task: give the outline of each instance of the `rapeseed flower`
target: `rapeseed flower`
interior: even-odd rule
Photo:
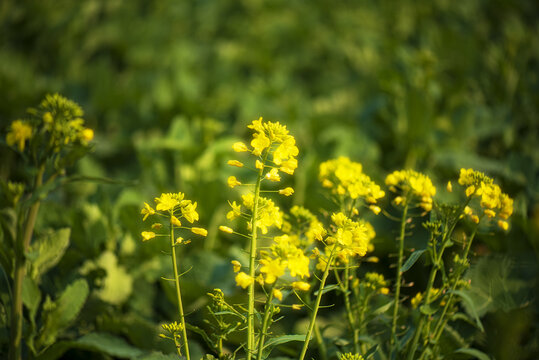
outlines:
[[[239,272],[236,276],[235,279],[237,286],[241,286],[244,289],[251,285],[254,281],[254,279],[250,276],[247,274],[243,272]]]
[[[429,177],[413,170],[402,170],[398,171],[395,171],[386,177],[385,182],[391,191],[401,194],[394,200],[396,205],[403,203],[409,204],[413,200],[417,201],[422,208],[426,211],[430,211],[432,208],[433,200],[436,190]]]
[[[21,120],[16,120],[11,123],[10,130],[6,137],[6,141],[9,146],[11,146],[16,144],[21,152],[24,150],[26,141],[32,137],[33,130],[32,126]]]

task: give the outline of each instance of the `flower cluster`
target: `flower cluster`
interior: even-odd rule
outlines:
[[[323,187],[330,189],[333,194],[344,195],[352,199],[363,198],[367,203],[371,204],[371,208],[375,213],[379,213],[379,208],[373,205],[381,198],[385,196],[385,192],[365,174],[362,171],[362,165],[356,162],[352,162],[348,157],[340,157],[339,158],[327,161],[320,164],[319,171],[319,178]]]
[[[197,203],[184,199],[185,195],[180,192],[176,193],[164,193],[154,199],[156,204],[155,209],[147,203],[144,203],[144,207],[141,211],[141,215],[143,215],[143,222],[150,216],[156,214],[168,218],[171,228],[178,228],[189,229],[192,233],[203,236],[207,236],[207,230],[199,227],[185,227],[182,225],[181,218],[192,224],[199,219],[199,215],[196,210]],[[146,241],[156,237],[157,234],[153,231],[143,231],[142,234],[143,241]],[[162,228],[162,223],[156,222],[151,226],[152,230],[158,230]],[[176,240],[176,244],[185,243],[189,243],[179,236]]]
[[[278,122],[263,122],[262,116],[257,120],[255,120],[247,127],[254,130],[253,138],[251,142],[251,148],[241,142],[237,142],[233,146],[234,151],[239,152],[250,152],[259,158],[255,163],[256,169],[263,169],[268,166],[271,170],[267,172],[266,178],[273,181],[279,181],[279,171],[292,175],[297,167],[297,161],[296,157],[299,151],[295,143],[295,139],[289,132],[286,127]],[[269,160],[270,152],[272,165],[265,164],[265,160]]]
[[[364,357],[361,355],[359,354],[345,353],[340,355],[339,360],[364,360]]]
[[[509,226],[506,220],[513,214],[513,200],[506,194],[502,192],[500,187],[492,182],[493,180],[481,172],[470,169],[461,169],[458,183],[466,187],[465,191],[466,197],[477,197],[481,200],[479,202],[484,214],[489,218],[499,217],[498,226],[506,231]],[[475,214],[471,207],[467,206],[464,211],[474,222],[479,223],[479,216]]]
[[[353,221],[341,212],[333,214],[331,218],[334,225],[332,233],[324,240],[326,247],[324,254],[319,254],[315,248],[315,254],[318,255],[318,261],[317,268],[323,270],[329,260],[329,254],[335,253],[337,258],[346,265],[349,262],[351,257],[358,256],[362,257],[367,253],[369,241],[369,229],[365,224]]]
[[[432,210],[433,198],[436,192],[436,189],[433,185],[429,177],[413,170],[402,170],[398,171],[395,171],[387,176],[385,182],[391,191],[401,194],[394,199],[395,204],[408,204],[413,200],[417,200],[420,206],[426,211]]]
[[[83,111],[78,104],[58,94],[47,95],[38,108],[28,110],[30,117],[25,120],[16,120],[11,123],[8,133],[6,137],[6,141],[9,146],[16,146],[20,152],[25,150],[27,143],[32,143],[31,147],[39,149],[41,156],[50,153],[58,153],[63,149],[70,145],[78,145],[87,146],[94,136],[93,130],[84,126]]]
[[[369,272],[365,274],[364,280],[360,282],[360,286],[364,287],[364,288],[376,293],[385,294],[389,294],[388,282],[383,275],[378,273],[373,272]]]
[[[290,214],[286,216],[286,220],[283,222],[282,231],[289,235],[289,237],[293,241],[296,246],[300,246],[305,249],[315,242],[315,240],[322,241],[327,233],[322,224],[315,215],[305,208],[300,206],[293,206],[290,210]]]

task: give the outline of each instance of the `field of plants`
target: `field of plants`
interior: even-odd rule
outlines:
[[[539,359],[539,3],[525,0],[238,1],[4,0],[0,4],[0,359],[262,360]]]

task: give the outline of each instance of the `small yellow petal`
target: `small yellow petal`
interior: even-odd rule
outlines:
[[[226,226],[219,226],[219,230],[225,232],[225,233],[229,233],[231,234],[235,231],[231,228]]]
[[[236,273],[240,271],[241,269],[241,264],[240,262],[236,260],[232,260],[231,262],[233,266],[233,271]]]
[[[245,165],[241,162],[237,160],[229,160],[227,163],[228,165],[238,167],[240,168],[244,166]]]
[[[191,232],[195,234],[197,234],[203,236],[207,236],[208,233],[206,229],[201,228],[197,227],[193,227],[192,229],[191,227]]]

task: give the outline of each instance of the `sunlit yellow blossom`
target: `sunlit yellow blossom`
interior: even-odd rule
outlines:
[[[467,215],[471,215],[473,214],[473,210],[468,206],[467,205],[464,209],[463,213]]]
[[[301,304],[294,304],[291,306],[292,310],[301,310],[302,306]]]
[[[254,281],[254,279],[250,276],[247,274],[243,272],[239,272],[236,276],[235,279],[237,286],[240,286],[245,289],[246,288],[251,285]]]
[[[446,188],[448,192],[452,192],[453,190],[452,184],[451,181],[448,181],[447,186],[446,184]]]
[[[399,196],[395,197],[393,201],[394,201],[395,205],[400,205],[403,201],[404,200],[403,197]]]
[[[236,273],[240,271],[241,269],[241,264],[240,262],[236,260],[232,260],[231,262],[233,266],[233,271]]]
[[[240,183],[235,176],[230,176],[227,181],[228,186],[231,188],[233,188],[237,186],[241,185],[241,181]]]
[[[512,199],[506,194],[501,194],[500,201],[500,207],[501,209],[499,213],[499,217],[503,219],[507,219],[512,215],[513,211],[513,199]]]
[[[148,204],[145,201],[144,203],[144,208],[141,210],[141,214],[144,215],[143,220],[144,221],[146,220],[149,215],[151,215],[155,214],[155,210]]]
[[[9,146],[15,145],[16,143],[20,151],[24,151],[26,140],[30,139],[32,135],[33,130],[31,126],[21,120],[16,120],[11,123],[10,130],[6,137],[6,141]]]
[[[172,224],[178,227],[181,227],[182,225],[179,219],[173,215],[172,215],[170,219]]]
[[[278,169],[274,168],[267,173],[265,177],[269,180],[272,181],[277,182],[281,180],[280,175],[279,177]]]
[[[487,217],[492,218],[496,216],[496,214],[493,210],[489,209],[485,209],[484,212],[484,213]]]
[[[385,180],[386,185],[394,192],[399,192],[399,200],[395,199],[395,204],[399,205],[404,202],[408,202],[414,199],[418,200],[420,206],[427,211],[432,210],[432,197],[436,194],[436,189],[433,185],[429,177],[413,170],[398,170],[388,175]]]
[[[466,196],[469,197],[474,194],[475,190],[475,186],[473,185],[471,185],[467,187],[465,191]]]
[[[51,124],[53,121],[53,117],[51,113],[51,112],[46,111],[43,115],[43,120],[45,124]]]
[[[290,187],[286,187],[286,188],[279,190],[279,194],[285,195],[286,196],[290,196],[294,193],[294,189]]]
[[[93,140],[94,136],[94,132],[93,130],[89,128],[86,128],[82,131],[81,136],[82,134],[82,139],[87,142]]]
[[[219,226],[219,230],[225,232],[225,233],[229,233],[231,234],[235,231],[231,228],[226,226]]]
[[[381,208],[379,206],[371,205],[370,204],[369,208],[373,213],[377,215],[381,212]]]
[[[147,241],[153,238],[155,238],[156,234],[153,232],[148,231],[144,231],[141,233],[143,240],[143,241]]]
[[[196,210],[197,204],[196,202],[192,203],[189,200],[181,209],[182,216],[189,222],[192,223],[199,220],[199,215]]]
[[[208,233],[206,229],[201,228],[197,227],[192,227],[191,230],[192,233],[197,234],[203,236],[207,236]]]
[[[297,249],[291,253],[288,257],[288,263],[287,265],[289,269],[292,276],[298,276],[302,278],[310,276],[309,271],[309,262],[310,262],[308,257],[304,255],[303,250]]]
[[[268,147],[270,146],[270,141],[268,137],[263,133],[256,133],[254,134],[253,135],[253,140],[251,141],[251,145],[253,148],[253,154],[257,156],[261,155],[263,150]]]
[[[291,136],[283,141],[276,149],[273,154],[273,161],[276,165],[280,165],[283,161],[293,157],[297,156],[299,152],[298,148],[295,145],[295,139]]]
[[[227,164],[231,166],[240,167],[240,168],[244,166],[245,165],[241,162],[237,160],[228,160]]]
[[[276,279],[283,275],[287,264],[282,263],[280,259],[262,258],[259,263],[263,265],[260,269],[260,272],[265,274],[265,282],[269,284],[274,283]]]
[[[307,283],[302,281],[297,281],[299,282],[294,282],[293,281],[292,286],[294,290],[304,291],[308,291],[310,288],[310,284]]]
[[[177,244],[182,244],[184,242],[184,238],[182,237],[178,237],[175,242]]]
[[[477,215],[473,215],[472,214],[471,219],[474,223],[478,224],[480,220],[478,216]]]
[[[245,152],[249,151],[248,147],[242,142],[237,142],[233,144],[233,150],[236,152]]]
[[[228,204],[231,206],[232,210],[228,212],[226,216],[228,220],[233,220],[240,216],[241,216],[241,205],[237,204],[234,200],[233,202]]]
[[[293,175],[298,163],[297,164],[297,159],[293,158],[291,158],[287,160],[282,162],[280,166],[280,171],[284,172],[290,175]]]
[[[177,206],[179,205],[181,200],[183,200],[184,194],[182,193],[163,193],[159,198],[155,198],[156,206],[156,210],[161,211],[167,211],[172,210]]]
[[[509,227],[509,226],[508,222],[501,220],[498,221],[498,226],[504,230],[505,231],[507,231]]]
[[[279,300],[280,301],[282,301],[283,296],[282,292],[278,289],[273,289],[272,293],[273,297]]]
[[[260,170],[264,168],[264,164],[259,160],[257,159],[255,162],[255,167]]]
[[[162,228],[162,224],[160,223],[156,223],[152,224],[151,228],[157,230],[161,229]]]

